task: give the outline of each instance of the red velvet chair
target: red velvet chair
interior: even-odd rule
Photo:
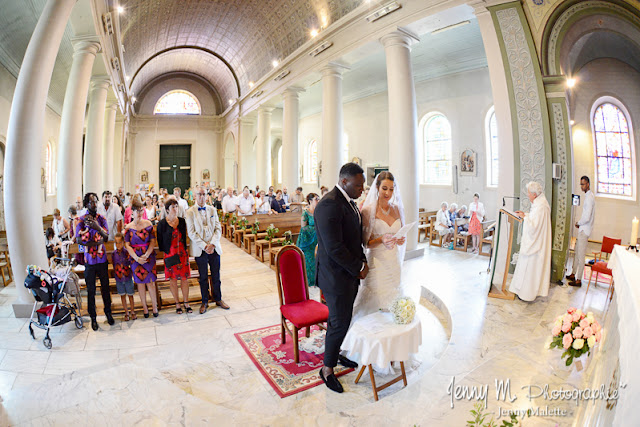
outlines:
[[[608,263],[602,259],[606,253],[608,259],[612,252],[615,245],[621,245],[621,239],[614,239],[604,236],[600,252],[594,253],[595,261],[591,268],[588,286],[585,296],[588,292],[594,271],[596,274],[595,282],[597,285],[598,274],[604,274],[611,277],[611,283],[609,287],[607,296],[611,301],[613,294],[614,285],[613,281],[612,270],[608,268]]]
[[[285,330],[291,335],[294,345],[295,362],[299,363],[298,331],[306,327],[306,337],[310,337],[310,326],[316,324],[324,328],[320,323],[327,322],[329,313],[327,306],[309,298],[309,292],[304,254],[299,248],[293,245],[287,245],[276,256],[276,271],[281,317],[281,335],[282,345],[286,342]],[[287,321],[291,323],[293,331],[288,328]]]

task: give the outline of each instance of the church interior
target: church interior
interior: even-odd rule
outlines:
[[[498,425],[515,420],[524,426],[605,426],[637,424],[632,402],[640,400],[640,376],[634,365],[640,321],[638,202],[640,119],[640,3],[636,0],[245,0],[0,0],[0,401],[0,425],[53,425],[73,423],[104,425]],[[390,171],[402,200],[402,225],[416,223],[406,232],[399,282],[413,294],[417,343],[397,376],[341,367],[342,395],[326,389],[317,373],[322,363],[324,327],[285,336],[284,260],[302,234],[309,208],[342,181],[341,166],[352,162],[362,167],[367,192],[376,190],[378,173]],[[50,269],[48,228],[87,207],[85,194],[94,192],[100,205],[105,191],[125,197],[123,233],[136,201],[172,193],[175,186],[197,215],[197,192],[203,188],[210,206],[221,200],[214,223],[220,221],[219,279],[227,311],[212,292],[208,308],[200,312],[202,277],[191,252],[185,314],[159,254],[157,281],[149,290],[154,309],[151,318],[137,291],[131,300],[138,317],[131,320],[109,269],[113,317],[103,315],[105,294],[95,296],[99,329],[92,328],[87,310],[86,267],[69,266],[78,278],[79,320],[32,329],[37,292],[27,286],[31,265]],[[269,213],[242,216],[242,207],[227,209],[223,196],[242,200],[245,185],[253,203],[259,189],[268,193]],[[546,202],[544,260],[530,256],[533,211]],[[307,280],[315,264],[305,251],[307,298],[324,303],[323,284]],[[70,241],[62,258],[88,259],[79,241]],[[514,290],[521,278],[534,291],[531,299]],[[287,213],[270,212],[286,196]],[[382,330],[371,330],[369,339],[381,339]],[[441,218],[455,215],[442,232]],[[543,284],[531,283],[541,271]]]

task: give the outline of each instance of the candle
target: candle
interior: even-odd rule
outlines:
[[[638,237],[639,221],[637,217],[634,217],[633,221],[632,222],[632,227],[630,243],[631,246],[636,246]]]

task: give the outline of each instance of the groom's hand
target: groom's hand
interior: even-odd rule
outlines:
[[[363,270],[362,269],[359,275],[359,279],[365,279],[368,273],[369,269],[368,265],[369,264],[365,263]]]

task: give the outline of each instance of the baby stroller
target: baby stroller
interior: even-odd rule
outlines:
[[[53,347],[49,333],[51,326],[60,326],[74,319],[76,328],[83,329],[83,319],[78,313],[78,308],[76,304],[70,302],[65,291],[65,284],[71,273],[73,264],[72,260],[56,258],[56,261],[61,261],[67,264],[65,268],[56,273],[49,272],[33,265],[27,267],[27,275],[24,284],[32,293],[35,299],[29,323],[29,332],[34,340],[35,336],[32,324],[41,329],[46,330],[46,335],[42,342],[48,350]],[[38,302],[42,302],[40,308],[36,309]]]

